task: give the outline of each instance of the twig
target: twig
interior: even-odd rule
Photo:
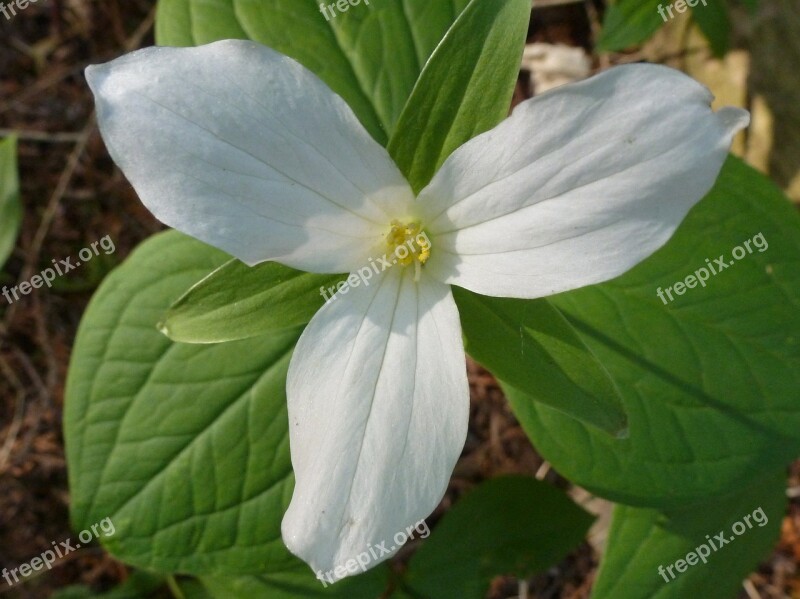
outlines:
[[[753,583],[748,579],[743,581],[743,586],[747,594],[750,599],[761,599],[761,597]]]
[[[16,347],[13,347],[14,352],[17,359],[20,363],[39,394],[43,402],[43,404],[49,406],[51,403],[47,388],[44,382],[41,378],[38,372],[25,352]]]
[[[15,96],[0,104],[0,114],[8,111],[14,106],[19,105],[31,97],[68,78],[83,72],[83,70],[91,63],[80,63],[39,80]],[[139,47],[144,38],[153,26],[155,20],[156,10],[154,7],[148,15],[128,39],[123,49],[125,52],[129,52]]]
[[[58,559],[53,565],[54,568],[82,557],[89,555],[103,555],[104,551],[101,547],[82,547],[79,549],[73,549],[72,552]],[[43,569],[35,571],[27,577],[21,578],[17,584],[19,586],[23,585],[39,577],[47,574],[51,570]],[[14,586],[6,586],[5,584],[0,587],[0,596],[17,588]]]
[[[51,195],[39,226],[35,234],[30,248],[27,254],[24,267],[23,267],[21,280],[28,280],[33,274],[35,266],[38,261],[42,246],[65,192],[73,177],[88,142],[89,138],[95,127],[94,111],[86,123],[74,148],[68,159],[67,164],[52,195]]]
[[[0,105],[0,114],[9,110],[14,106],[22,104],[24,101],[72,76],[81,72],[88,66],[88,63],[82,63],[55,73],[37,81],[21,92]]]
[[[8,430],[8,435],[0,450],[0,473],[3,472],[11,455],[12,448],[16,440],[22,425],[24,410],[25,389],[14,372],[10,367],[2,356],[0,356],[0,369],[5,377],[16,390],[15,407],[14,416]]]
[[[31,403],[32,408],[28,411],[32,421],[29,425],[21,445],[18,449],[16,458],[21,459],[26,455],[32,443],[35,436],[38,432],[44,409],[52,405],[51,398],[49,393],[37,371],[26,354],[17,347],[12,346],[16,360],[20,363],[39,394],[40,400],[38,403]]]
[[[535,478],[540,481],[543,481],[549,472],[551,468],[549,462],[545,461],[541,465],[537,470],[535,474]]]
[[[33,274],[35,265],[38,261],[44,239],[48,232],[59,205],[73,177],[87,144],[96,124],[94,111],[90,116],[82,131],[78,133],[75,147],[69,157],[65,168],[43,214],[42,220],[28,252],[22,274],[22,280],[28,280]],[[125,50],[130,51],[138,47],[153,25],[155,19],[156,11],[154,7],[147,16],[128,39],[125,45]]]
[[[141,44],[143,39],[154,25],[156,14],[156,8],[154,7],[148,15],[136,29],[128,39],[124,47],[126,52],[130,52],[138,48]]]
[[[95,125],[94,113],[92,113],[80,134],[75,146],[60,177],[57,185],[49,200],[30,247],[26,253],[26,258],[21,272],[20,281],[26,281],[31,278],[38,262],[44,240],[54,219],[61,201],[74,175]],[[44,353],[49,359],[50,367],[54,368],[52,354],[46,340],[46,333],[43,334],[43,324],[40,318],[37,328]],[[19,304],[12,304],[7,311],[5,318],[6,327],[13,319]],[[50,397],[49,388],[45,387],[43,398],[45,405],[49,404]],[[49,372],[47,381],[54,381],[55,372]]]

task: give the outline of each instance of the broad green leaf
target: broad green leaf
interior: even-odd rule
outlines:
[[[190,4],[191,28],[194,45],[210,43],[221,39],[221,32],[224,32],[224,38],[231,39],[248,39],[247,34],[241,26],[236,14],[234,3],[229,0],[191,0]]]
[[[219,345],[185,345],[172,343],[154,328],[161,315],[183,290],[229,259],[225,254],[173,231],[148,239],[104,281],[86,311],[75,342],[66,389],[65,437],[72,498],[71,515],[77,531],[109,517],[117,532],[101,540],[111,553],[126,562],[155,572],[201,574],[249,574],[295,567],[299,562],[287,552],[280,537],[280,523],[293,486],[288,444],[285,379],[290,353],[300,332],[295,330]]]
[[[649,38],[671,18],[665,7],[671,5],[670,1],[658,0],[620,0],[608,8],[603,23],[601,34],[596,47],[600,51],[618,51],[643,42]],[[658,9],[660,5],[663,9],[660,14]],[[673,7],[673,16],[678,14]],[[710,0],[715,3],[720,0]]]
[[[0,269],[4,265],[15,244],[22,216],[22,210],[19,198],[19,186],[17,164],[16,138],[12,137],[0,141]]]
[[[268,575],[233,578],[203,578],[202,582],[213,599],[249,599],[262,597],[272,599],[379,599],[387,587],[390,571],[385,565],[381,565],[365,573],[346,578],[331,585],[324,586],[306,566],[283,572]]]
[[[530,0],[509,0],[498,2],[475,0],[461,14],[425,66],[410,97],[388,146],[388,150],[417,193],[424,187],[448,156],[458,147],[473,137],[493,127],[507,116],[519,69],[520,60],[529,22]]]
[[[625,432],[626,420],[619,392],[605,370],[560,312],[544,299],[530,301],[504,298],[491,298],[455,288],[454,293],[461,317],[467,352],[476,360],[488,368],[507,385],[524,389],[543,403],[612,434],[619,434]]]
[[[198,578],[178,577],[173,577],[171,581],[171,587],[173,591],[172,595],[177,599],[214,599]]]
[[[238,260],[231,260],[197,283],[170,307],[159,326],[163,333],[175,341],[187,343],[212,343],[249,338],[270,332],[306,324],[325,303],[319,287],[333,288],[342,276],[319,275],[295,270],[272,261],[251,267]]]
[[[489,480],[459,500],[445,515],[411,559],[406,584],[412,591],[410,596],[440,599],[481,599],[485,596],[491,579],[498,575],[507,574],[527,578],[556,564],[582,541],[593,519],[560,490],[534,479],[520,476],[509,476]]]
[[[550,298],[610,372],[622,393],[629,422],[630,438],[615,440],[517,391],[508,392],[514,411],[536,447],[561,474],[596,493],[624,503],[657,507],[682,504],[732,492],[767,470],[781,467],[800,452],[800,215],[770,181],[734,157],[729,158],[714,189],[688,216],[667,246],[617,280]],[[719,257],[733,265],[710,277],[704,287],[697,285],[665,304],[656,293],[697,272]],[[733,263],[732,252],[748,240],[752,251]],[[769,249],[758,251],[753,238],[761,233]]]
[[[600,571],[593,588],[593,599],[679,599],[699,597],[706,599],[730,599],[736,596],[742,580],[766,556],[778,537],[786,507],[785,474],[781,472],[741,490],[732,496],[676,510],[663,511],[617,505]]]
[[[731,25],[726,5],[722,1],[716,0],[700,0],[699,4],[692,8],[692,17],[708,40],[715,56],[722,57],[728,50],[730,45]]]
[[[455,18],[466,6],[468,0],[403,0],[373,0],[368,4],[363,2],[331,17],[330,9],[324,15],[317,0],[160,0],[157,22],[157,43],[164,45],[192,45],[230,38],[249,38],[264,44],[299,61],[315,73],[346,100],[375,139],[385,144],[415,83],[420,70]]]
[[[663,25],[690,9],[694,19],[709,41],[715,55],[722,57],[729,47],[731,27],[726,8],[722,0],[680,0],[621,0],[610,6],[604,19],[603,28],[597,47],[602,51],[618,51],[646,41]]]
[[[155,35],[156,41],[159,45],[181,47],[187,47],[195,45],[195,41],[192,29],[191,0],[158,0],[155,24]],[[227,38],[226,32],[221,31],[222,39]]]

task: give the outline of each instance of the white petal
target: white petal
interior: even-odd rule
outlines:
[[[252,264],[269,259],[312,272],[348,272],[362,265],[402,206],[413,201],[413,193],[383,147],[369,136],[345,102],[302,65],[261,45],[248,41],[230,40],[194,48],[146,48],[103,65],[87,68],[87,78],[96,97],[100,128],[110,152],[149,209],[163,222]]]
[[[613,68],[589,80],[559,88],[519,105],[507,121],[456,150],[420,195],[417,206],[434,247],[426,269],[435,278],[487,295],[534,298],[601,282],[621,274],[664,245],[690,209],[710,190],[726,157],[733,135],[749,122],[748,112],[728,107],[715,113],[709,108],[713,97],[705,87],[675,70],[655,65],[629,65]]]
[[[370,568],[396,552],[403,543],[394,537],[430,514],[441,500],[466,437],[469,409],[469,394],[459,316],[449,287],[424,276],[418,284],[413,281],[413,269],[393,268],[368,287],[354,287],[328,304],[314,317],[299,340],[290,365],[287,386],[292,460],[297,484],[282,525],[283,538],[289,549],[323,575],[366,553]],[[343,575],[331,572],[334,581]]]

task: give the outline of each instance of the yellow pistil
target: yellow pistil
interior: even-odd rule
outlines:
[[[418,281],[421,273],[421,268],[429,258],[431,253],[431,245],[430,240],[418,222],[403,223],[394,219],[391,223],[391,228],[386,238],[386,242],[393,263],[407,266],[413,263],[415,267],[415,281]]]

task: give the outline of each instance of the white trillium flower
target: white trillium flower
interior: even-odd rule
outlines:
[[[496,297],[536,298],[605,281],[622,274],[665,244],[690,209],[712,188],[735,133],[748,124],[748,113],[735,107],[712,112],[710,91],[687,76],[666,67],[636,64],[613,68],[586,81],[562,87],[520,104],[505,122],[456,149],[417,198],[385,149],[365,131],[348,105],[311,72],[290,58],[250,41],[225,41],[195,48],[147,48],[86,71],[96,98],[101,131],[110,153],[154,215],[168,225],[227,252],[250,265],[270,260],[313,273],[354,273],[415,234],[424,233],[431,245],[374,277],[369,285],[354,286],[320,309],[302,334],[292,357],[287,383],[291,454],[297,484],[281,528],[286,546],[319,573],[336,570],[335,579],[354,572],[351,560],[373,547],[371,567],[399,550],[394,536],[430,514],[443,496],[468,430],[469,394],[459,316],[449,285]]]

